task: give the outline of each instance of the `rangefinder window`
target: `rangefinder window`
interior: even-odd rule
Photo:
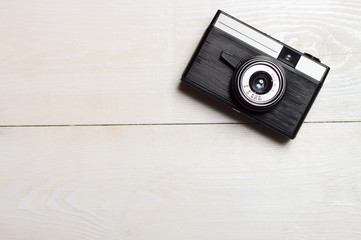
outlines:
[[[283,47],[278,57],[278,61],[279,60],[292,67],[295,68],[301,56],[302,55],[293,50],[285,46],[286,47]]]

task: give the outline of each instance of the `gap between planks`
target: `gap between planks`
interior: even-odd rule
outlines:
[[[37,128],[46,127],[123,127],[127,126],[131,127],[136,126],[178,126],[201,125],[238,125],[236,124],[243,125],[260,125],[260,123],[255,122],[251,122],[249,123],[145,123],[123,124],[66,124],[44,125],[45,124],[37,125],[0,125],[0,128],[24,128],[39,127]],[[361,123],[361,121],[305,121],[304,124],[335,124],[356,123]]]

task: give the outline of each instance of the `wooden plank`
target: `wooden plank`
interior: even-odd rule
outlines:
[[[101,127],[56,127],[0,128],[0,234],[2,239],[77,239],[231,239],[326,239],[330,240],[349,239],[360,239],[361,233],[361,150],[360,146],[361,123],[329,123],[325,124],[305,124],[296,141],[287,141],[257,124],[245,124]]]
[[[0,39],[0,125],[104,124],[155,123],[230,123],[251,121],[232,112],[226,107],[188,88],[179,87],[181,74],[204,30],[217,9],[221,8],[250,24],[299,49],[318,56],[332,68],[330,75],[306,121],[359,121],[361,117],[359,107],[361,86],[359,78],[361,55],[361,27],[360,23],[361,9],[359,1],[274,1],[265,3],[259,0],[245,2],[223,1],[221,5],[210,1],[105,1],[100,4],[95,2],[59,1],[46,2],[37,0],[20,4],[16,1],[1,1],[0,28],[2,32]]]

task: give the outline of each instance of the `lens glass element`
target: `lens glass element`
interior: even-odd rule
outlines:
[[[269,92],[272,88],[273,82],[272,84],[273,79],[272,79],[271,75],[264,71],[260,71],[252,74],[250,78],[250,86],[252,90],[258,94],[265,94]]]

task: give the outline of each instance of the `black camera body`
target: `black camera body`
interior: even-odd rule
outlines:
[[[183,74],[182,81],[225,103],[238,112],[243,113],[276,131],[292,139],[294,139],[314,101],[328,73],[330,68],[309,54],[300,52],[265,34],[235,18],[219,10],[204,34],[199,44]]]

